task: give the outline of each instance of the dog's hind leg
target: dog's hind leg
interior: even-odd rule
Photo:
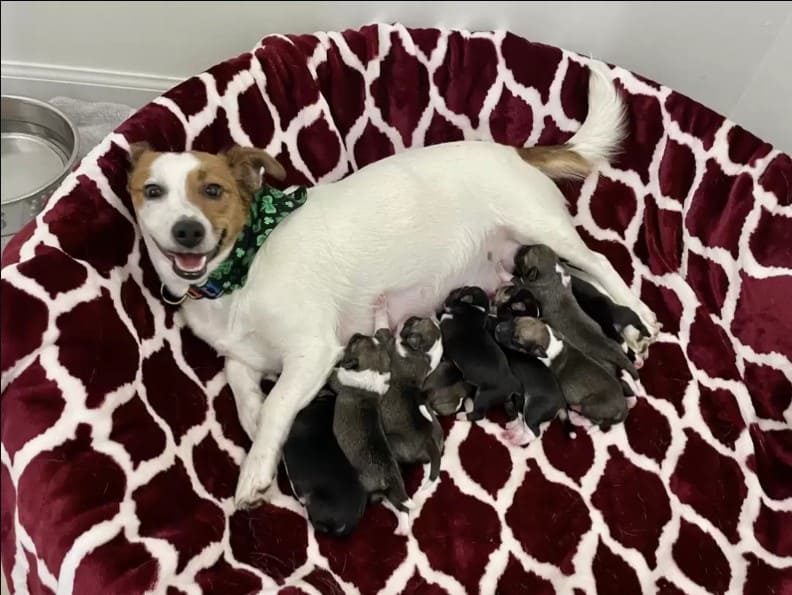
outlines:
[[[282,372],[275,386],[261,406],[253,445],[242,465],[235,496],[236,508],[253,508],[267,500],[267,492],[273,482],[282,448],[297,413],[312,400],[324,384],[341,351],[341,347],[335,342],[314,342],[301,343],[291,350],[284,359]]]

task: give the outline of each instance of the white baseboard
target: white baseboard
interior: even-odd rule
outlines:
[[[3,94],[23,95],[45,100],[58,96],[65,96],[88,101],[104,101],[124,104],[138,108],[182,81],[182,78],[128,72],[69,67],[56,65],[7,61],[1,61],[0,66],[0,76]]]

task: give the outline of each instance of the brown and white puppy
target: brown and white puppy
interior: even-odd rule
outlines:
[[[381,411],[384,430],[388,441],[397,461],[404,463],[430,463],[429,479],[434,480],[438,477],[443,441],[442,429],[436,417],[427,405],[422,388],[423,383],[429,373],[439,364],[442,353],[442,342],[440,330],[434,322],[427,318],[410,317],[405,323],[398,336],[388,341],[391,363],[390,386],[381,403]]]
[[[142,143],[130,146],[133,167],[127,185],[141,226],[150,257],[158,271],[169,271],[173,278],[162,280],[169,286],[178,286],[204,278],[208,270],[224,259],[247,220],[253,194],[261,185],[261,167],[277,179],[284,179],[286,174],[281,165],[265,151],[235,146],[226,153],[218,155],[196,151],[185,153],[159,153]]]
[[[398,465],[385,434],[381,412],[381,401],[389,389],[391,361],[387,346],[371,337],[355,334],[349,342],[337,367],[331,376],[329,384],[337,395],[333,423],[333,433],[346,457],[358,473],[360,481],[366,491],[376,497],[384,496],[400,511],[406,512],[410,503]]]
[[[536,318],[522,317],[500,322],[496,328],[496,334],[498,341],[512,349],[535,356],[553,372],[567,402],[595,424],[605,429],[624,420],[627,414],[627,402],[623,394],[621,383],[603,367],[587,356],[566,340],[563,335]],[[550,403],[554,415],[559,409],[559,405]]]

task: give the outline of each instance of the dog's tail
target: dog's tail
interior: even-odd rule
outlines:
[[[599,163],[608,161],[618,152],[621,142],[626,134],[625,109],[606,65],[598,61],[590,60],[589,97],[589,109],[586,119],[578,130],[568,142],[562,145],[519,148],[518,152],[523,160],[539,169],[551,178],[585,178]]]

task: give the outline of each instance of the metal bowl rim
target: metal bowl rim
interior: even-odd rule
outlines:
[[[61,110],[47,102],[29,97],[3,94],[0,99],[11,99],[35,105],[53,112],[63,120],[67,125],[72,134],[74,141],[72,150],[61,172],[42,185],[24,195],[6,202],[1,203],[3,207],[31,199],[39,195],[60,180],[61,181],[70,173],[76,161],[79,150],[79,138],[77,130],[72,122]]]

